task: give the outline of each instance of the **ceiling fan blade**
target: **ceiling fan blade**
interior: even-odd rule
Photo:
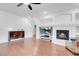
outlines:
[[[29,3],[28,7],[31,11],[32,9],[32,8],[30,4]]]
[[[23,3],[20,3],[16,6],[20,7],[19,6],[23,5]]]
[[[42,4],[40,3],[30,3],[33,4]]]

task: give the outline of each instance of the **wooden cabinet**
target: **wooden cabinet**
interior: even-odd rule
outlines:
[[[9,41],[12,39],[24,38],[24,31],[9,31]]]

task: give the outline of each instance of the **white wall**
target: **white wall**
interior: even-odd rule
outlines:
[[[72,25],[75,26],[79,26],[79,8],[75,9],[74,9],[69,12],[72,14]]]
[[[33,31],[33,25],[32,21],[28,20],[30,19],[20,17],[15,15],[4,12],[0,11],[0,43],[7,42],[8,40],[8,31],[11,29],[17,31],[15,30],[19,30],[24,29],[25,31],[25,38],[32,37]]]
[[[62,14],[61,16],[61,14],[55,17],[55,26],[56,24],[59,25],[63,25],[61,24],[65,25],[66,23],[66,25],[71,24],[72,19],[71,21],[72,17],[71,19],[72,15],[70,14]]]
[[[52,18],[44,19],[39,19],[39,18],[35,20],[36,25],[39,26],[52,26],[53,25],[52,21],[53,23],[53,16]]]

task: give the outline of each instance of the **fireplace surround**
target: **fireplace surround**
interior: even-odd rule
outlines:
[[[69,40],[69,30],[56,30],[56,38],[58,39]]]

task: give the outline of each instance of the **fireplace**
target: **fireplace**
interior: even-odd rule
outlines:
[[[57,30],[56,33],[56,38],[58,39],[62,39],[69,40],[69,30]]]
[[[15,39],[22,38],[24,38],[24,31],[9,31],[9,37],[8,41]]]

